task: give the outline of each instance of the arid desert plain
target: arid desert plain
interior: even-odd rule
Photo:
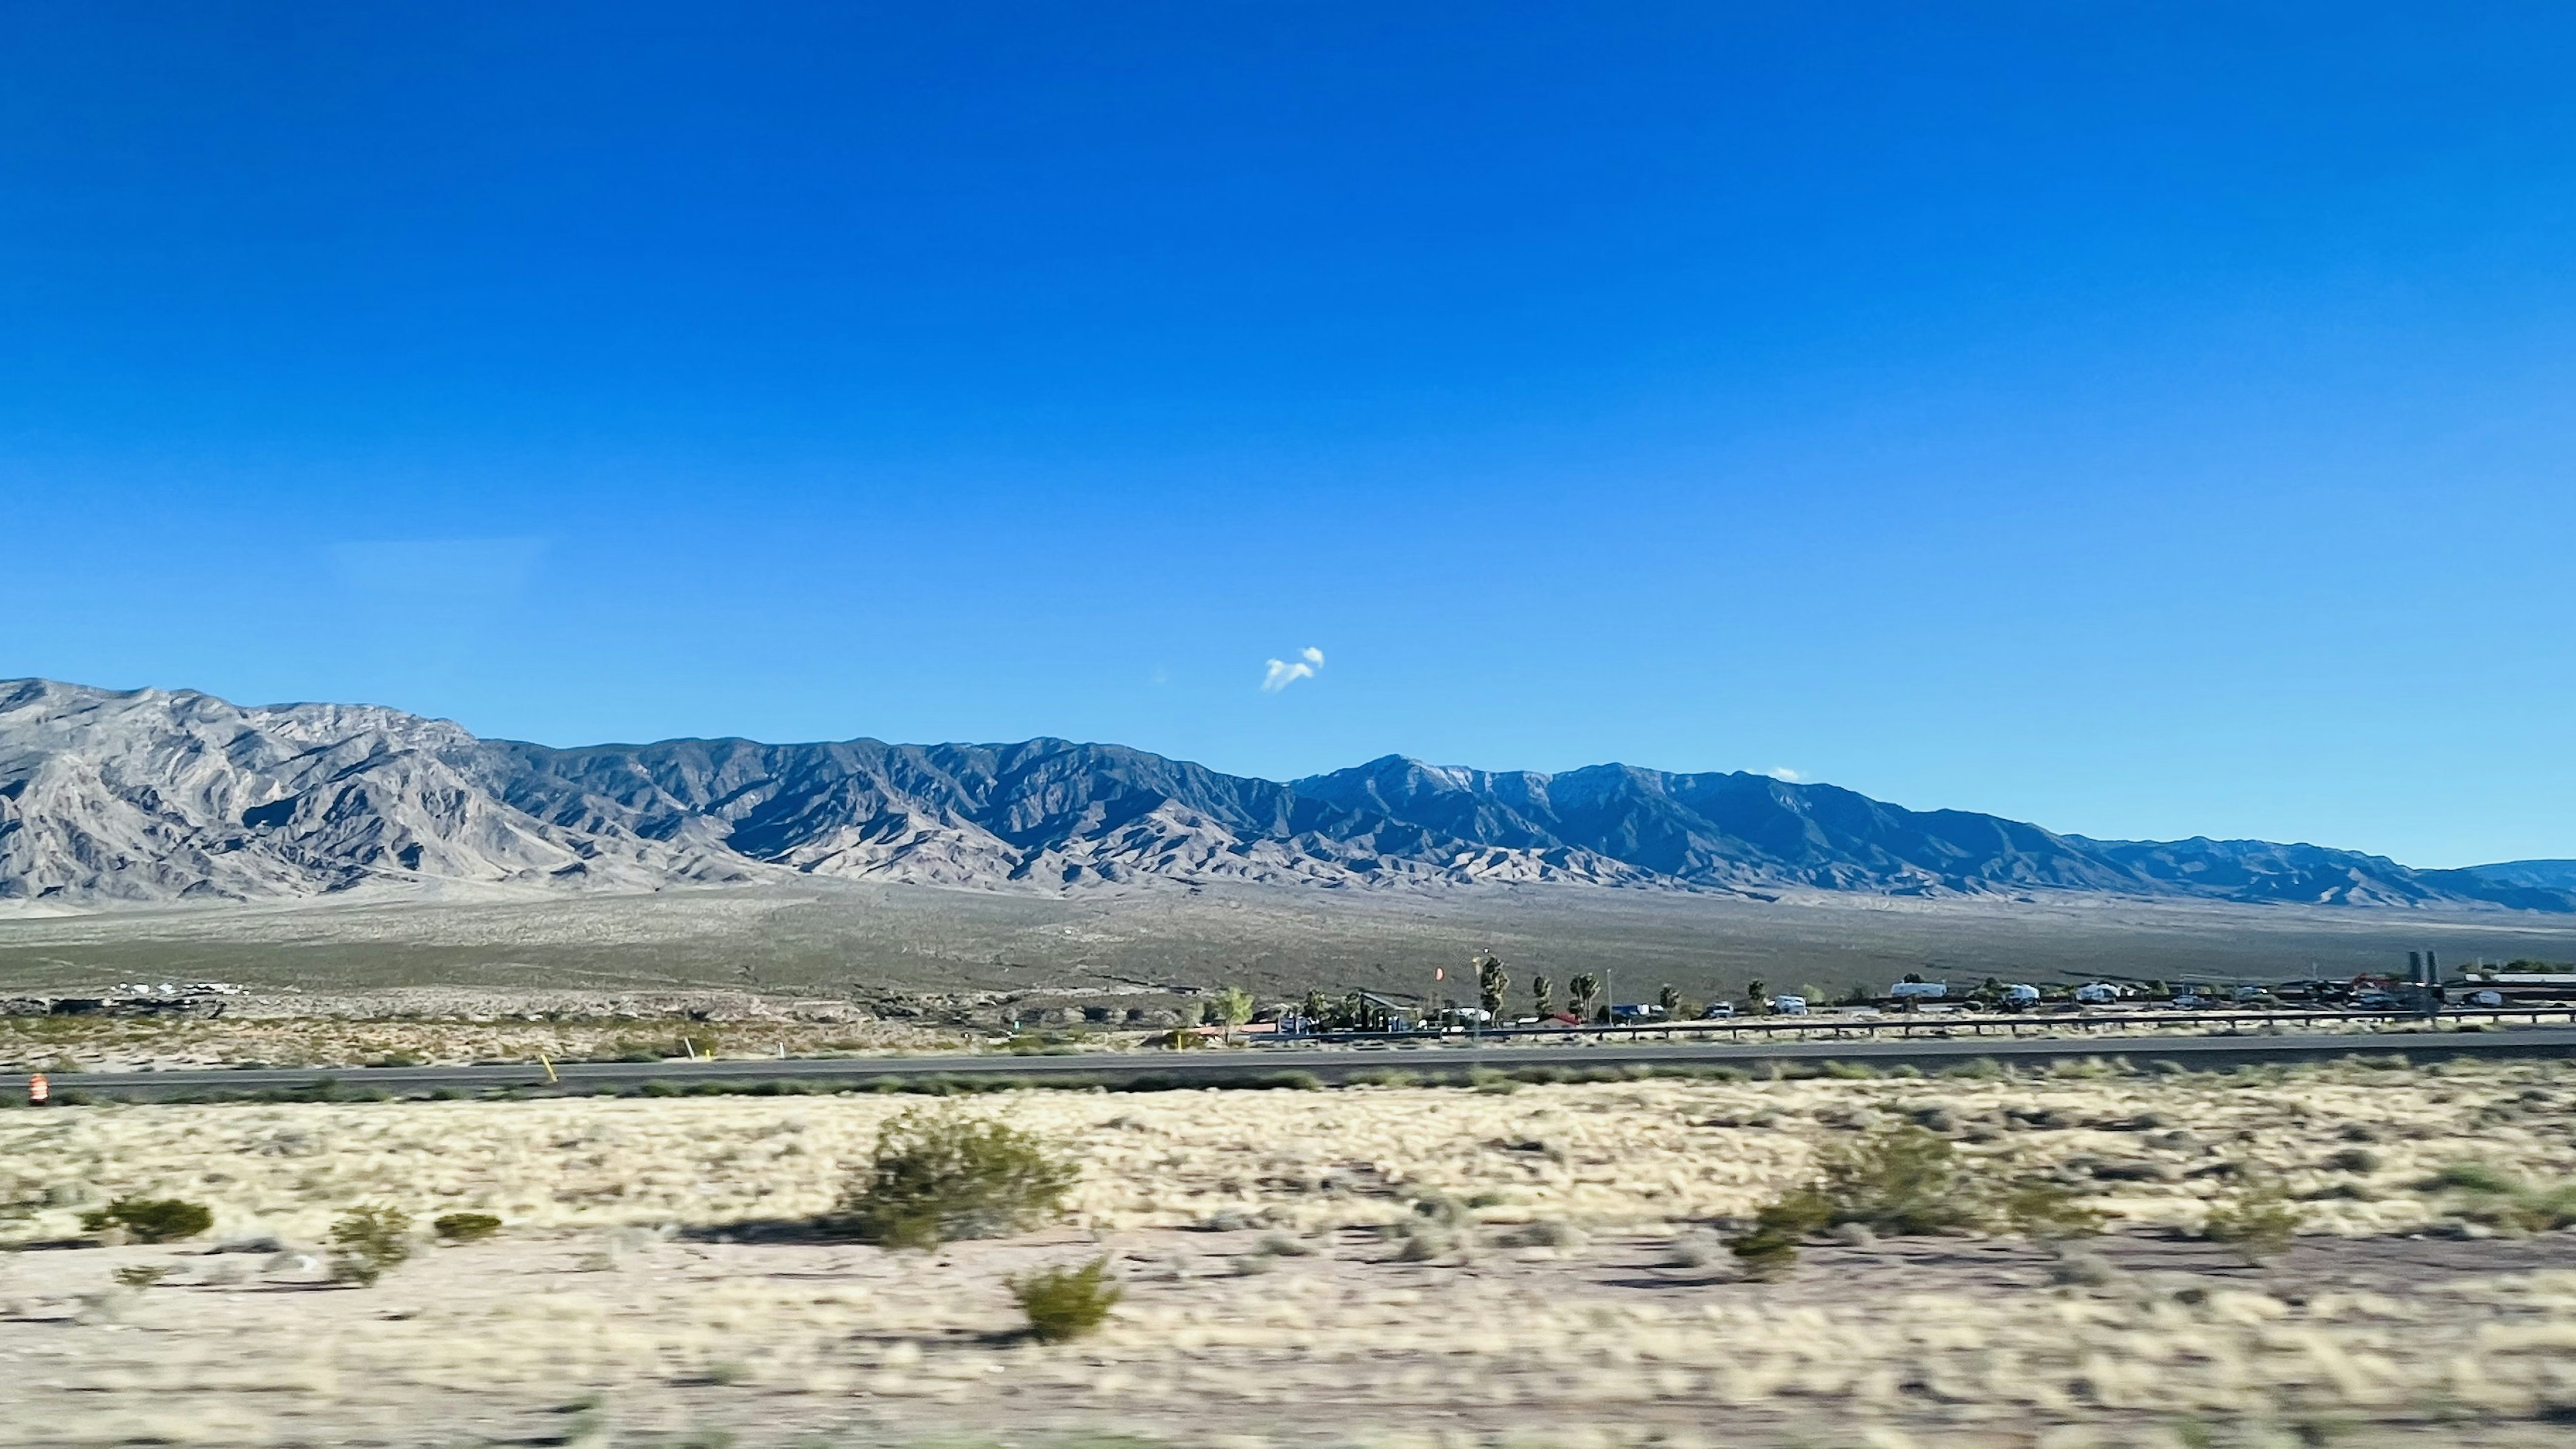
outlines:
[[[1121,1438],[1168,1444],[1893,1445],[2558,1444],[2576,1415],[2576,1241],[2551,1230],[2576,1163],[2567,1110],[2576,1072],[2549,1062],[2408,1066],[2389,1060],[2219,1074],[2136,1073],[2113,1063],[2048,1073],[1130,1093],[1016,1090],[936,1104],[1057,1143],[1081,1171],[1058,1219],[1023,1234],[907,1252],[816,1234],[886,1119],[924,1104],[909,1095],[79,1106],[0,1113],[0,1200],[16,1205],[0,1267],[0,1441],[31,1446],[1050,1444]],[[1820,1235],[1782,1275],[1748,1276],[1724,1242],[1831,1151],[1902,1125],[1936,1134],[1976,1177],[2054,1181],[2105,1216],[2101,1235],[2043,1243],[1978,1232]],[[370,1288],[329,1281],[323,1242],[335,1215],[363,1204],[500,1218],[488,1240],[422,1248]],[[1104,1257],[1124,1295],[1096,1334],[1057,1344],[1027,1338],[1007,1278]],[[127,1196],[189,1198],[214,1210],[205,1233],[154,1246],[81,1231],[82,1212]],[[2272,1251],[2198,1235],[2258,1183],[2289,1206],[2297,1236]]]

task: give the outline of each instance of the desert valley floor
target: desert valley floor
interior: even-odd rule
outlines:
[[[2463,1182],[2504,1181],[2543,1195],[2576,1174],[2576,1073],[2545,1062],[2409,1067],[2355,1063],[2220,1075],[2058,1074],[1288,1091],[1009,1092],[952,1103],[1064,1143],[1083,1171],[1064,1219],[1034,1234],[910,1253],[814,1238],[800,1227],[829,1206],[903,1096],[81,1107],[0,1113],[0,1200],[21,1204],[0,1275],[0,1439],[23,1445],[1032,1444],[1127,1436],[1176,1444],[2154,1445],[2340,1443],[2557,1444],[2576,1409],[2576,1238],[2521,1230]],[[1895,1123],[1928,1125],[1984,1172],[2040,1173],[2077,1187],[2111,1216],[2106,1235],[2052,1248],[1976,1234],[1829,1241],[1776,1281],[1746,1280],[1720,1242],[1755,1206],[1807,1176],[1819,1150]],[[490,1212],[506,1224],[492,1241],[429,1249],[367,1290],[328,1283],[317,1264],[326,1223],[353,1204]],[[1097,1336],[1054,1346],[1021,1338],[1006,1276],[1107,1254],[1126,1296]],[[82,1208],[125,1194],[180,1195],[214,1207],[212,1230],[182,1245],[88,1246]],[[2250,1175],[2281,1186],[2303,1222],[2293,1245],[2257,1262],[2192,1233]]]

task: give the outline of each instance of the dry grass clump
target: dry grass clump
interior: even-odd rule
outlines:
[[[1109,1256],[1103,1255],[1078,1268],[1044,1270],[1007,1280],[1007,1287],[1027,1319],[1031,1336],[1043,1342],[1063,1342],[1089,1334],[1100,1326],[1123,1296],[1123,1288],[1108,1280]]]
[[[952,1106],[914,1108],[882,1126],[870,1165],[857,1175],[833,1222],[861,1240],[890,1247],[929,1248],[951,1240],[1002,1236],[1034,1227],[1057,1214],[1079,1171],[1039,1136],[1001,1122],[968,1116]]]

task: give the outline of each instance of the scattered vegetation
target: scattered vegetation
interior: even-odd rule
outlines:
[[[502,1220],[493,1215],[469,1212],[444,1214],[432,1222],[433,1233],[440,1241],[452,1244],[470,1243],[493,1237],[503,1225]]]
[[[135,1242],[150,1244],[178,1241],[202,1234],[212,1226],[212,1210],[203,1204],[177,1199],[128,1198],[115,1199],[107,1207],[80,1215],[83,1231],[98,1233],[119,1228]]]
[[[974,1118],[953,1110],[916,1107],[882,1126],[870,1165],[855,1176],[833,1221],[858,1239],[891,1247],[929,1248],[950,1240],[1003,1236],[1035,1227],[1054,1216],[1078,1174],[1075,1167],[1041,1138],[1003,1123]]]
[[[1028,1320],[1030,1335],[1044,1342],[1063,1342],[1094,1332],[1124,1295],[1121,1287],[1107,1278],[1109,1256],[1103,1255],[1076,1269],[1051,1269],[1011,1279],[1007,1285]]]
[[[166,1264],[130,1265],[116,1268],[111,1275],[115,1282],[124,1287],[139,1290],[154,1286],[168,1276],[172,1269]]]
[[[413,1223],[410,1215],[395,1207],[361,1206],[341,1214],[331,1229],[330,1269],[332,1280],[360,1287],[374,1286],[384,1274],[408,1260],[413,1250],[408,1236]]]

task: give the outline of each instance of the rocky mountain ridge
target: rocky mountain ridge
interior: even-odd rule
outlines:
[[[1064,887],[1122,881],[1424,887],[1501,882],[1763,893],[1797,889],[1913,895],[2073,892],[2378,906],[2446,906],[2576,911],[2576,893],[2501,867],[2424,872],[2356,852],[2263,842],[2101,842],[1970,811],[1911,811],[1846,790],[1740,773],[1675,774],[1612,764],[1553,774],[1441,768],[1398,757],[1288,783],[1239,777],[1125,747],[1041,739],[1006,745],[897,745],[868,740],[788,745],[707,739],[564,749],[478,738],[454,724],[367,705],[237,706],[195,691],[111,691],[39,680],[0,681],[0,905],[94,908],[208,900],[289,900],[359,891],[638,890],[815,875],[962,887]]]

